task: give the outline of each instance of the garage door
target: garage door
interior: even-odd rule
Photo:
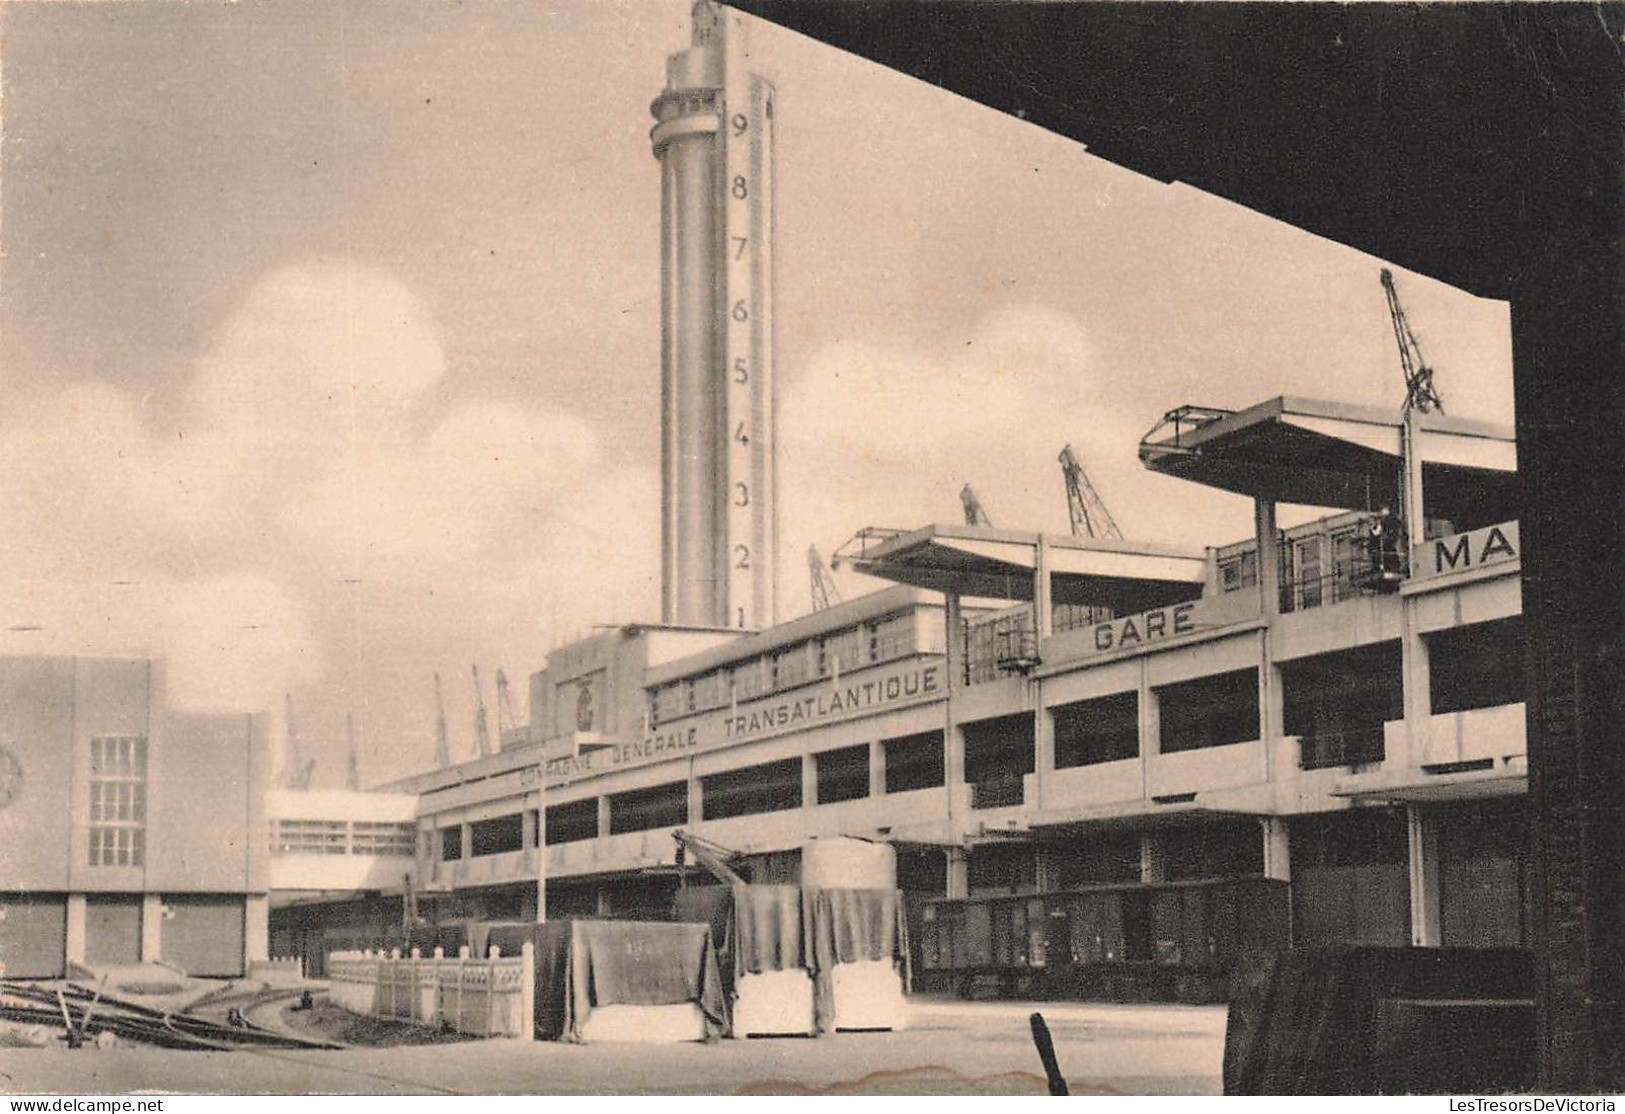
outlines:
[[[66,913],[66,897],[62,894],[28,894],[0,893],[0,965],[4,966],[6,978],[56,978],[65,975]]]
[[[243,974],[245,900],[240,896],[187,895],[183,896],[165,896],[161,938],[162,960],[194,976],[211,977],[235,977]]]
[[[140,963],[141,927],[141,896],[137,894],[107,894],[103,895],[88,895],[86,899],[85,956],[87,964],[94,966],[125,966]]]

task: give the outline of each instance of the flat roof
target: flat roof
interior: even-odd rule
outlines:
[[[1397,509],[1402,419],[1399,410],[1282,396],[1236,412],[1189,405],[1169,412],[1140,440],[1141,463],[1152,471],[1263,500],[1370,511],[1385,506]],[[1517,452],[1512,427],[1433,413],[1420,416],[1419,448],[1423,459],[1423,490],[1429,516],[1444,518],[1479,518],[1504,504],[1512,511],[1517,500]]]
[[[1054,602],[1109,607],[1124,615],[1200,596],[1206,575],[1206,556],[1202,551],[1142,542],[1035,533],[969,525],[935,524],[907,531],[870,528],[853,537],[835,556],[863,574],[925,589],[976,598],[1032,600],[1038,547],[1042,541],[1051,578],[1051,592]]]
[[[832,631],[851,626],[888,614],[924,606],[941,605],[920,592],[898,587],[887,587],[852,599],[834,603],[829,607],[751,632],[733,631],[738,637],[724,644],[687,654],[647,669],[644,685],[651,686],[693,676]]]

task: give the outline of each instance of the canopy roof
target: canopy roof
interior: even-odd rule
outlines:
[[[1141,440],[1139,454],[1149,470],[1245,495],[1280,502],[1364,510],[1398,506],[1401,419],[1397,410],[1280,396],[1238,412],[1190,406],[1171,411]],[[1505,510],[1504,518],[1514,517],[1517,494],[1517,451],[1512,428],[1434,413],[1420,416],[1419,450],[1423,458],[1423,491],[1430,517],[1470,520]]]
[[[837,552],[836,559],[867,575],[955,595],[991,599],[1032,600],[1039,545],[1043,542],[1054,602],[1110,607],[1119,614],[1129,614],[1200,596],[1206,573],[1205,555],[1198,551],[1136,542],[1032,533],[979,526],[934,524],[910,531],[870,528],[859,533]]]

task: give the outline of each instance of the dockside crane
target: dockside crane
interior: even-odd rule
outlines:
[[[1392,272],[1384,267],[1380,274],[1399,351],[1401,366],[1406,386],[1405,414],[1416,410],[1422,413],[1443,412],[1444,408],[1433,382],[1433,369],[1427,365],[1422,355],[1420,345],[1397,294]]]
[[[1421,415],[1445,410],[1433,381],[1433,370],[1424,360],[1419,343],[1398,296],[1392,272],[1383,267],[1380,276],[1398,349],[1407,394],[1401,410],[1398,531],[1388,529],[1384,514],[1373,519],[1370,541],[1375,575],[1387,585],[1397,584],[1411,547],[1425,536],[1425,514],[1422,490],[1422,462],[1418,448]]]
[[[487,707],[483,696],[477,663],[471,667],[476,700],[475,735],[476,757],[485,757],[491,754],[491,749]]]
[[[810,581],[811,602],[812,610],[816,612],[826,609],[833,603],[842,602],[842,596],[830,570],[826,565],[816,545],[811,545],[807,552]]]
[[[1068,443],[1061,451],[1058,458],[1062,467],[1066,488],[1071,531],[1074,536],[1083,537],[1122,539],[1123,535],[1094,487],[1082,465]]]
[[[737,852],[683,829],[676,829],[671,834],[677,845],[677,861],[680,885],[686,884],[686,861],[690,857],[725,885],[734,886],[747,885],[746,880],[731,867],[730,862],[738,858]]]
[[[504,732],[518,727],[519,725],[512,703],[509,681],[503,669],[499,666],[494,674],[498,700],[497,716],[498,720],[498,734],[500,739]]]
[[[965,524],[973,526],[983,526],[992,527],[993,523],[973,488],[968,483],[961,489],[960,498],[964,512]]]
[[[433,676],[436,712],[436,764],[438,769],[446,769],[451,765],[446,718],[440,673],[435,672]]]
[[[316,763],[314,758],[304,759],[301,754],[294,719],[291,694],[285,694],[285,784],[287,789],[302,791],[309,789]]]
[[[349,790],[354,791],[359,790],[359,768],[358,751],[355,732],[353,713],[347,712],[346,717],[346,732],[348,756],[346,783]]]

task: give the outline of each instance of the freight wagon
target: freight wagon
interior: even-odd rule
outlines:
[[[1286,948],[1290,939],[1289,885],[1258,876],[1149,884],[1110,884],[1034,895],[915,900],[912,904],[917,989],[958,995],[1144,1001],[1217,1002],[1225,1000],[1228,974],[1240,958]]]

